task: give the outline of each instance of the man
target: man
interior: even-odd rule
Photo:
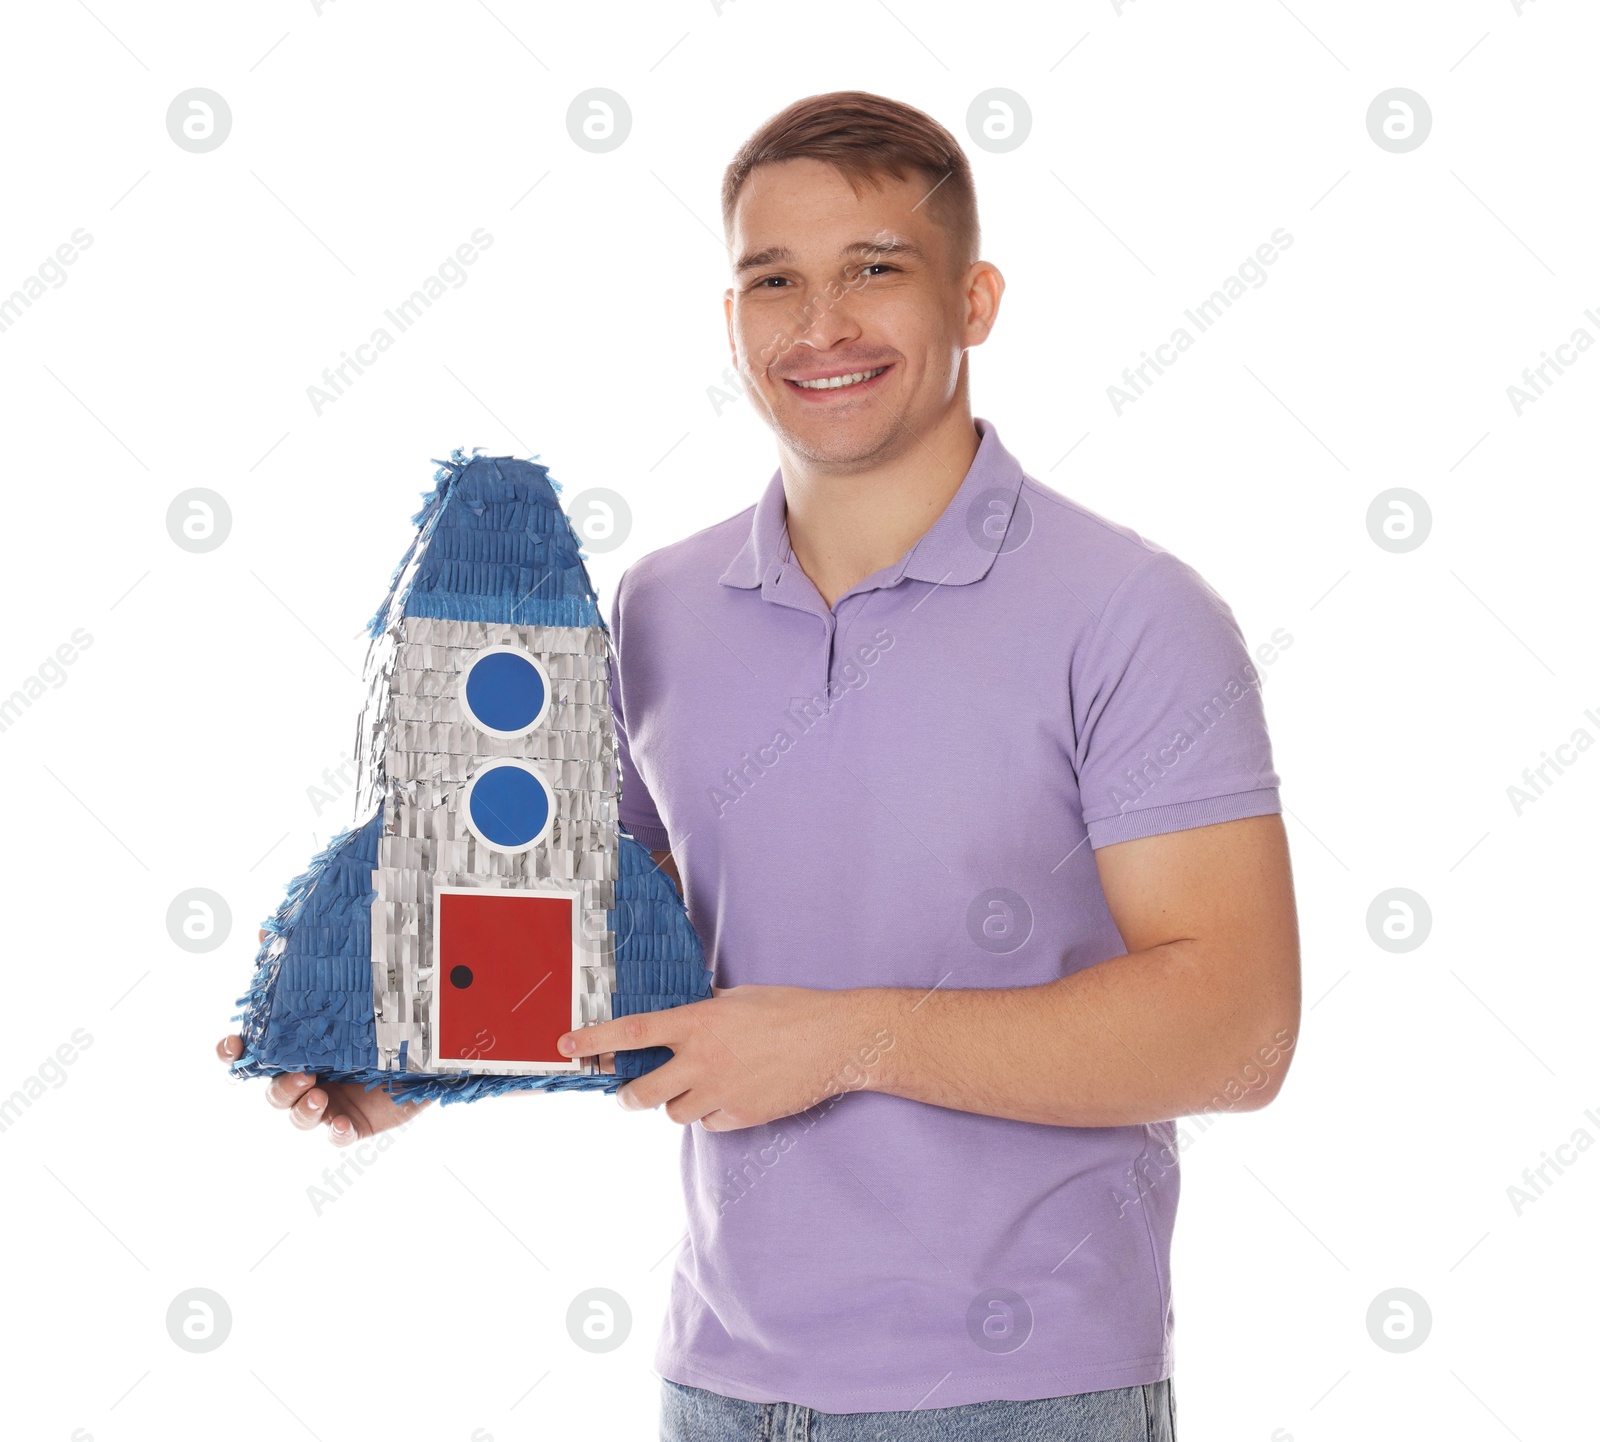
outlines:
[[[663,1438],[1019,1438],[1171,1439],[1173,1318],[1168,1258],[1178,1187],[1175,1117],[1204,1110],[1258,1108],[1278,1094],[1299,1028],[1299,957],[1290,870],[1257,675],[1231,611],[1194,570],[1160,547],[1031,479],[969,405],[967,352],[994,327],[1004,280],[982,259],[971,175],[957,142],[922,112],[869,94],[844,92],[802,100],[766,123],[728,166],[722,200],[735,282],[724,297],[730,345],[751,401],[778,437],[779,466],[755,506],[634,563],[620,580],[613,615],[622,823],[675,874],[717,974],[711,1001],[586,1027],[567,1040],[579,1056],[665,1044],[672,1060],[617,1093],[623,1107],[660,1107],[682,1125],[688,1231],[655,1361],[663,1377]],[[278,1077],[269,1095],[304,1127],[331,1117],[340,1142],[393,1123],[387,1101]]]

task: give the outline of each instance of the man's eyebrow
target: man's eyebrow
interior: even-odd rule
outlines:
[[[848,257],[895,255],[920,261],[926,258],[922,249],[910,241],[898,238],[852,241],[841,249],[841,255]],[[794,252],[784,245],[774,245],[755,252],[748,252],[740,259],[735,268],[736,273],[771,264],[791,262],[795,259]]]
[[[857,256],[870,255],[895,255],[917,260],[926,259],[922,249],[909,240],[898,238],[888,238],[874,241],[859,241],[845,247],[844,254]]]
[[[747,252],[738,262],[735,268],[736,272],[780,262],[792,260],[794,254],[786,247],[778,245],[754,252]]]

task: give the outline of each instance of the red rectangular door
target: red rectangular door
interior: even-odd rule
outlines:
[[[441,891],[435,897],[438,1015],[437,1062],[481,1061],[567,1064],[554,1042],[573,1026],[573,947],[575,898],[570,895],[499,890]]]

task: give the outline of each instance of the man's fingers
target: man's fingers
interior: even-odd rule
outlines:
[[[672,1046],[681,1041],[697,1017],[690,1016],[694,1007],[706,1003],[691,1003],[686,1006],[636,1014],[581,1026],[559,1037],[557,1044],[562,1055],[569,1057],[599,1056],[622,1049],[644,1049],[658,1045]]]
[[[295,1126],[300,1129],[307,1130],[324,1123],[327,1118],[328,1096],[320,1087],[310,1087],[290,1108],[291,1117]]]
[[[625,1110],[653,1109],[685,1094],[689,1089],[686,1064],[675,1057],[645,1075],[625,1083],[616,1094],[617,1103]]]
[[[266,1093],[269,1104],[278,1109],[292,1107],[315,1081],[315,1076],[304,1073],[285,1073],[272,1076],[267,1086]]]
[[[243,1046],[242,1037],[236,1034],[223,1037],[217,1044],[216,1049],[217,1056],[224,1061],[230,1063],[242,1054]]]
[[[610,1029],[616,1026],[616,1022],[601,1022],[593,1025],[581,1027],[560,1037],[557,1042],[558,1050],[565,1056],[579,1058],[599,1055],[615,1046],[616,1040]]]

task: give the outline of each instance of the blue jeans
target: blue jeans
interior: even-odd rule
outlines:
[[[836,1414],[785,1402],[753,1403],[663,1379],[660,1442],[1174,1442],[1175,1416],[1171,1378],[1149,1384],[1030,1401],[990,1401],[944,1408]]]

